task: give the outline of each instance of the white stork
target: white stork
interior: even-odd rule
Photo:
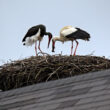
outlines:
[[[79,43],[78,43],[77,39],[81,39],[87,41],[89,41],[90,35],[85,31],[79,28],[76,28],[72,26],[65,26],[65,27],[61,29],[60,33],[60,37],[54,37],[52,40],[52,52],[54,52],[55,47],[55,43],[56,41],[60,41],[64,43],[66,41],[72,41],[71,51],[71,55],[72,55],[73,47],[73,41],[77,42],[76,43],[76,47],[73,55],[75,56],[76,55],[76,51]]]
[[[49,49],[50,40],[51,42],[52,34],[50,32],[46,32],[46,27],[44,25],[40,24],[41,25],[37,25],[30,28],[24,37],[22,41],[23,43],[23,45],[30,46],[35,43],[35,51],[37,56],[37,41],[39,41],[38,49],[39,49],[41,53],[43,53],[40,48],[40,43],[44,36],[44,35],[48,35],[49,40],[48,41],[48,47]]]

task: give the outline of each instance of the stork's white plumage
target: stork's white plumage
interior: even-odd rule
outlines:
[[[37,56],[37,41],[39,41],[39,44],[38,49],[39,49],[41,53],[43,53],[40,48],[40,43],[44,36],[44,35],[48,35],[49,39],[48,42],[48,46],[49,48],[50,41],[52,37],[52,34],[50,32],[46,32],[46,27],[45,26],[40,24],[40,25],[35,26],[30,28],[24,37],[22,41],[23,43],[23,45],[31,46],[32,45],[35,43],[35,51]]]
[[[65,36],[64,37],[72,33],[77,31],[77,29],[71,26],[67,26],[67,28],[65,27],[64,26],[63,30],[61,30],[60,34],[61,32],[61,36]]]
[[[54,52],[55,46],[55,42],[58,41],[64,42],[67,41],[72,41],[71,51],[71,55],[72,55],[73,47],[73,41],[76,41],[76,47],[74,53],[74,55],[76,55],[76,51],[79,43],[78,43],[77,39],[80,39],[89,41],[90,35],[85,31],[79,28],[76,28],[72,26],[65,26],[65,27],[61,29],[60,34],[60,36],[58,37],[54,37],[52,40],[52,52]]]
[[[37,40],[41,41],[42,39],[41,35],[40,37],[41,30],[40,32],[40,27],[38,31],[35,35],[33,35],[30,37],[26,37],[25,42],[24,40],[24,45],[29,46],[33,45]]]

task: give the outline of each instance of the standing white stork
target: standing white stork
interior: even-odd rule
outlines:
[[[73,41],[76,41],[76,47],[73,55],[75,56],[76,55],[76,51],[79,43],[78,43],[77,39],[81,39],[87,41],[89,41],[90,35],[85,31],[79,28],[76,28],[72,26],[65,26],[65,27],[61,29],[60,34],[60,36],[58,37],[54,37],[52,40],[52,52],[54,52],[55,47],[55,43],[56,41],[60,41],[64,43],[66,41],[72,41],[71,51],[71,55],[72,55],[73,47]]]
[[[41,53],[43,53],[40,48],[40,43],[44,36],[44,35],[48,35],[48,47],[49,49],[50,40],[51,42],[52,34],[50,32],[46,32],[46,27],[44,25],[40,24],[41,25],[37,25],[30,28],[24,37],[22,41],[23,43],[23,45],[30,46],[35,43],[35,51],[37,56],[37,41],[39,41],[38,49],[39,49]]]

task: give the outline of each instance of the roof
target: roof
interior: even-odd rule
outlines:
[[[44,110],[110,110],[110,69],[108,70],[107,70],[96,72],[86,74],[72,77],[43,83],[33,85],[16,89],[8,91],[2,92],[0,92],[0,110]]]

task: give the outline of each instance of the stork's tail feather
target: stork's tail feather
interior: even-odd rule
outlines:
[[[25,36],[22,40],[23,43],[25,40]]]
[[[90,37],[90,34],[83,30],[79,28],[75,28],[78,30],[76,34],[77,38],[77,39],[81,39],[89,41]]]

